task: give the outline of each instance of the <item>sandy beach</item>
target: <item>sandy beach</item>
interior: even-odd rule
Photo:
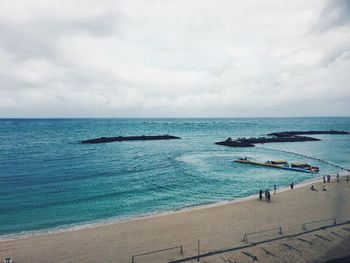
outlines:
[[[310,190],[310,183],[297,187],[293,190],[277,191],[276,195],[272,194],[271,203],[259,201],[257,197],[241,201],[195,208],[171,213],[163,214],[117,223],[98,226],[92,228],[37,236],[19,239],[0,241],[0,258],[1,262],[7,257],[12,257],[15,262],[34,262],[38,263],[59,262],[131,262],[132,256],[160,249],[182,246],[183,250],[183,256],[178,248],[153,254],[135,257],[133,262],[166,262],[196,255],[198,247],[198,240],[200,240],[200,253],[241,246],[247,243],[241,241],[244,234],[253,232],[281,227],[284,235],[290,235],[302,232],[302,224],[307,222],[335,218],[338,224],[350,220],[350,182],[346,182],[345,177],[341,177],[339,184],[334,177],[330,183],[322,184],[322,179],[312,183],[318,191]],[[320,262],[331,257],[336,257],[337,253],[328,251],[335,246],[330,246],[315,250],[311,257],[305,258],[305,262]],[[278,230],[274,230],[264,233],[250,236],[248,242],[256,242],[280,236]],[[332,224],[332,220],[310,224],[309,228]],[[249,262],[253,260],[248,257],[241,257],[239,262]],[[201,262],[225,262],[214,259],[207,261],[203,258]],[[335,245],[344,247],[344,243],[339,242]],[[320,190],[324,184],[327,191]],[[275,250],[276,254],[280,253]]]

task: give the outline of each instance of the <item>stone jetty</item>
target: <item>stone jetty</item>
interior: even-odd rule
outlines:
[[[349,132],[343,131],[328,130],[330,131],[292,131],[272,133],[268,134],[269,137],[265,137],[239,138],[233,141],[230,137],[224,141],[216,142],[215,144],[232,147],[253,147],[257,144],[285,142],[297,142],[316,141],[320,141],[321,139],[311,137],[307,136],[299,136],[302,135],[312,135],[323,134],[342,135],[349,134]]]
[[[123,137],[125,136],[111,137],[103,137],[92,139],[81,141],[81,143],[85,144],[89,144],[106,143],[111,142],[130,141],[136,141],[155,140],[165,140],[176,139],[180,139],[180,137],[173,136],[169,135],[165,135],[147,136],[144,135],[140,136],[129,136]]]

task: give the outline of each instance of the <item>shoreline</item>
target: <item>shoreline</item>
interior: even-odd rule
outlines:
[[[345,251],[349,251],[349,243],[338,243],[343,240],[340,236],[347,237],[348,233],[340,227],[332,230],[337,232],[338,236],[326,231],[321,228],[330,224],[330,218],[336,218],[337,223],[350,222],[350,183],[345,181],[345,177],[350,173],[341,173],[340,183],[336,182],[334,173],[330,183],[323,184],[322,175],[294,186],[294,191],[286,187],[278,189],[276,195],[272,195],[271,203],[259,200],[257,195],[250,196],[230,201],[205,205],[168,212],[111,223],[56,233],[48,233],[35,236],[25,236],[20,239],[0,240],[0,261],[10,256],[17,262],[35,262],[39,263],[54,262],[72,263],[77,262],[130,262],[134,255],[148,255],[135,261],[155,263],[166,262],[176,259],[191,257],[198,253],[198,240],[200,240],[200,252],[204,254],[214,251],[242,247],[242,237],[247,233],[258,233],[283,227],[283,235],[273,232],[249,236],[249,242],[255,244],[267,240],[278,240],[263,246],[269,246],[269,251],[282,257],[289,256],[290,252],[281,246],[285,242],[303,251],[303,258],[304,262],[315,262],[311,260],[327,259],[343,255],[339,252],[343,245]],[[308,230],[313,228],[320,229],[319,235],[330,240],[326,250],[324,241],[312,233],[305,237],[315,245],[313,255],[304,253],[311,248],[306,244],[301,248],[302,243],[298,239],[290,240],[289,237],[302,232],[302,226],[306,223],[319,222],[328,221],[319,225],[308,226]],[[248,252],[267,260],[262,262],[270,262],[267,255],[257,246],[253,246]],[[180,244],[183,249],[183,254],[173,250],[168,252],[167,248],[179,248]],[[246,257],[237,251],[233,258]],[[150,251],[163,251],[165,248],[165,252],[149,255]],[[311,183],[316,187],[317,192],[310,190]],[[207,263],[221,262],[220,257],[216,259]],[[247,262],[251,259],[243,258],[239,262]],[[322,185],[326,185],[327,191],[322,191]],[[327,252],[335,253],[327,257]],[[296,262],[291,258],[288,262]],[[279,240],[284,237],[288,239]]]
[[[35,237],[46,236],[62,233],[79,231],[89,229],[112,225],[131,222],[139,221],[141,220],[167,216],[177,214],[181,214],[190,211],[194,211],[223,206],[237,203],[241,203],[252,200],[258,199],[258,192],[256,194],[239,198],[204,204],[192,205],[175,210],[171,210],[151,213],[147,214],[122,218],[111,218],[104,220],[99,220],[95,222],[90,222],[65,226],[57,226],[59,227],[45,229],[24,231],[10,234],[0,235],[0,242],[8,241],[12,241],[26,239]],[[306,180],[300,183],[294,185],[295,190],[296,189],[305,187],[314,183],[322,183],[322,174],[318,177]],[[289,186],[285,186],[277,189],[276,193],[282,193],[291,190]],[[350,176],[350,173],[346,171],[339,172],[340,177],[346,176]],[[334,177],[335,173],[330,175]]]

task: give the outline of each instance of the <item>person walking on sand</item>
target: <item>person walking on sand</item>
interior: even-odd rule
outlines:
[[[278,186],[274,185],[274,196],[276,193],[277,187]]]
[[[323,183],[326,183],[326,179],[324,174],[323,177]]]
[[[271,195],[269,191],[267,191],[267,199],[270,204],[271,196]]]
[[[268,191],[269,190],[265,190],[265,201],[267,201],[267,197],[268,193],[267,195]]]
[[[294,183],[293,181],[290,185],[291,190],[295,189],[294,188]]]
[[[259,200],[261,201],[263,197],[262,196],[263,191],[260,189],[259,194]]]

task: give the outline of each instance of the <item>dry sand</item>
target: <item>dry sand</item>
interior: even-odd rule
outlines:
[[[183,245],[184,258],[197,254],[197,243],[199,239],[201,253],[244,245],[241,241],[243,234],[282,226],[283,234],[289,235],[301,232],[302,223],[336,217],[338,222],[343,222],[350,219],[350,182],[346,183],[344,176],[339,184],[335,181],[325,184],[328,191],[321,191],[322,182],[313,183],[318,192],[310,190],[310,185],[305,185],[292,190],[278,192],[272,196],[271,204],[256,198],[244,201],[196,208],[172,213],[164,214],[80,230],[57,233],[12,240],[0,241],[0,263],[7,257],[13,257],[16,263],[25,262],[45,263],[53,262],[131,262],[132,255],[175,246]],[[164,262],[182,258],[178,248],[160,253],[136,257],[134,262]],[[248,236],[248,242],[255,242],[279,236],[277,230],[261,234]],[[329,255],[330,246],[314,251],[312,259],[306,259],[302,262],[311,262],[316,258],[322,259],[325,255]],[[315,227],[327,224],[331,224],[331,220],[310,226]],[[274,253],[278,254],[279,250],[274,249]],[[245,262],[251,262],[250,258]],[[207,262],[203,258],[201,262]],[[282,262],[288,262],[287,258]]]

